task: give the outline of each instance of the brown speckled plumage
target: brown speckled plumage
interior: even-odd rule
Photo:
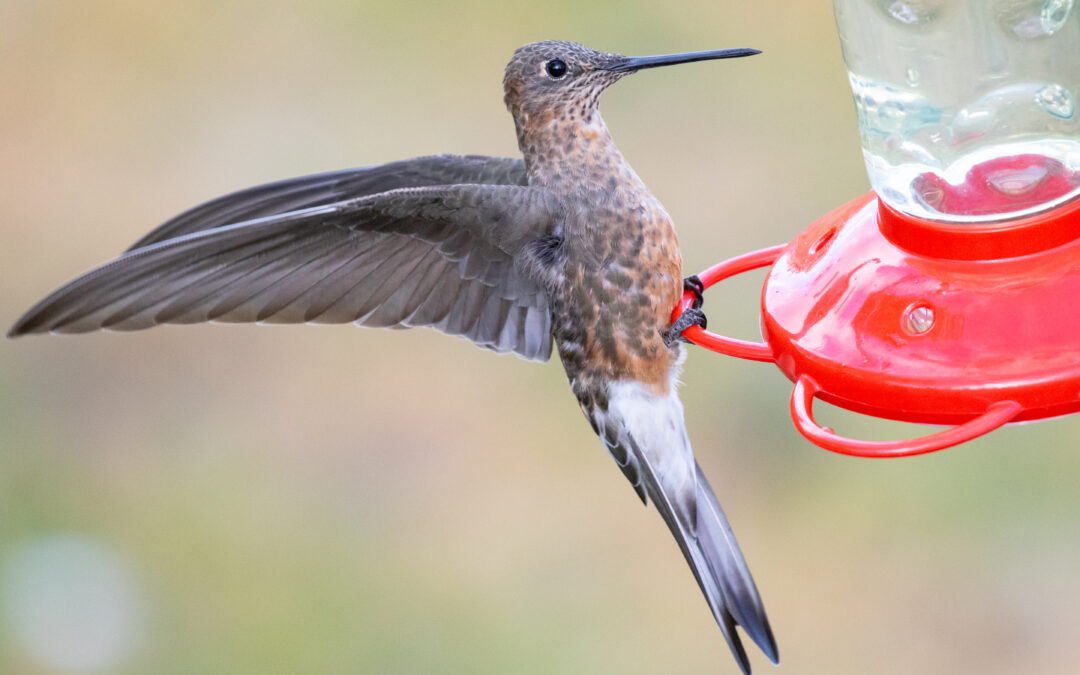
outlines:
[[[505,98],[525,161],[474,156],[435,156],[278,182],[221,197],[180,215],[150,232],[119,258],[72,281],[37,304],[9,332],[10,337],[31,333],[142,329],[161,324],[212,321],[276,323],[340,323],[400,327],[426,326],[469,339],[482,346],[540,361],[548,359],[554,342],[582,411],[642,500],[653,502],[677,541],[741,670],[751,669],[736,624],[776,663],[777,649],[756,587],[724,515],[691,450],[675,385],[685,350],[671,335],[670,313],[682,291],[680,250],[671,220],[616,147],[597,109],[604,88],[640,68],[753,54],[754,50],[729,50],[657,57],[630,58],[553,40],[519,48],[505,70]]]
[[[597,52],[572,43],[552,42],[530,44],[518,50],[507,68],[504,83],[506,104],[515,120],[519,146],[525,158],[528,184],[561,195],[572,207],[561,227],[560,283],[551,288],[554,337],[575,393],[585,406],[611,379],[635,379],[664,394],[669,386],[669,374],[681,345],[664,343],[672,309],[682,292],[681,255],[671,219],[617,148],[597,108],[601,91],[628,73],[602,69],[605,65],[621,63],[625,57]],[[544,64],[557,57],[567,64],[566,85],[546,75]]]

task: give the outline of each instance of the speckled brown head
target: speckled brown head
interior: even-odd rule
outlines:
[[[506,67],[504,80],[505,102],[520,131],[523,125],[541,124],[572,109],[577,113],[576,118],[587,121],[596,109],[599,97],[606,88],[626,75],[641,69],[697,61],[756,55],[758,50],[739,48],[645,57],[631,57],[602,52],[569,41],[542,41],[528,44],[518,49]]]

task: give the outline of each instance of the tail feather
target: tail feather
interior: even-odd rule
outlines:
[[[648,460],[648,454],[636,450],[635,455],[644,459],[641,469],[647,493],[671,531],[686,559],[718,625],[743,673],[750,675],[751,667],[744,646],[734,626],[739,625],[774,665],[779,663],[778,648],[762,602],[743,555],[735,539],[725,515],[699,466],[695,464],[697,481],[696,500],[696,532],[691,531],[681,522],[661,481]]]
[[[698,490],[698,541],[713,574],[718,581],[734,618],[774,664],[779,663],[778,648],[761,599],[744,557],[731,529],[730,525],[709,483],[698,464],[696,471]]]
[[[672,532],[685,558],[736,661],[745,675],[750,675],[751,669],[748,657],[740,637],[735,629],[736,622],[725,602],[725,594],[714,571],[716,565],[710,565],[705,553],[696,540],[681,528],[667,496],[659,486],[659,482],[650,465],[646,462],[643,470],[647,494]]]
[[[612,387],[610,410],[604,413],[592,412],[593,423],[628,477],[637,475],[639,482],[634,486],[652,501],[675,538],[735,659],[745,675],[751,672],[748,656],[735,626],[739,625],[773,663],[779,662],[777,645],[758,591],[726,517],[710,485],[692,454],[683,421],[682,406],[674,392],[660,397],[634,385],[623,384]]]

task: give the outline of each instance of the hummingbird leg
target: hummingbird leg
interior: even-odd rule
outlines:
[[[681,334],[692,325],[700,326],[704,330],[707,326],[707,319],[702,310],[704,285],[697,275],[691,275],[683,280],[684,291],[691,291],[694,296],[691,306],[684,311],[676,320],[666,334],[665,341],[669,347],[679,341],[690,342]]]

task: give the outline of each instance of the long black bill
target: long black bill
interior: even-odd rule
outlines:
[[[760,50],[745,48],[732,48],[726,49],[641,57],[627,57],[623,60],[609,65],[604,69],[615,72],[632,72],[643,69],[700,61],[750,56],[761,53]]]

